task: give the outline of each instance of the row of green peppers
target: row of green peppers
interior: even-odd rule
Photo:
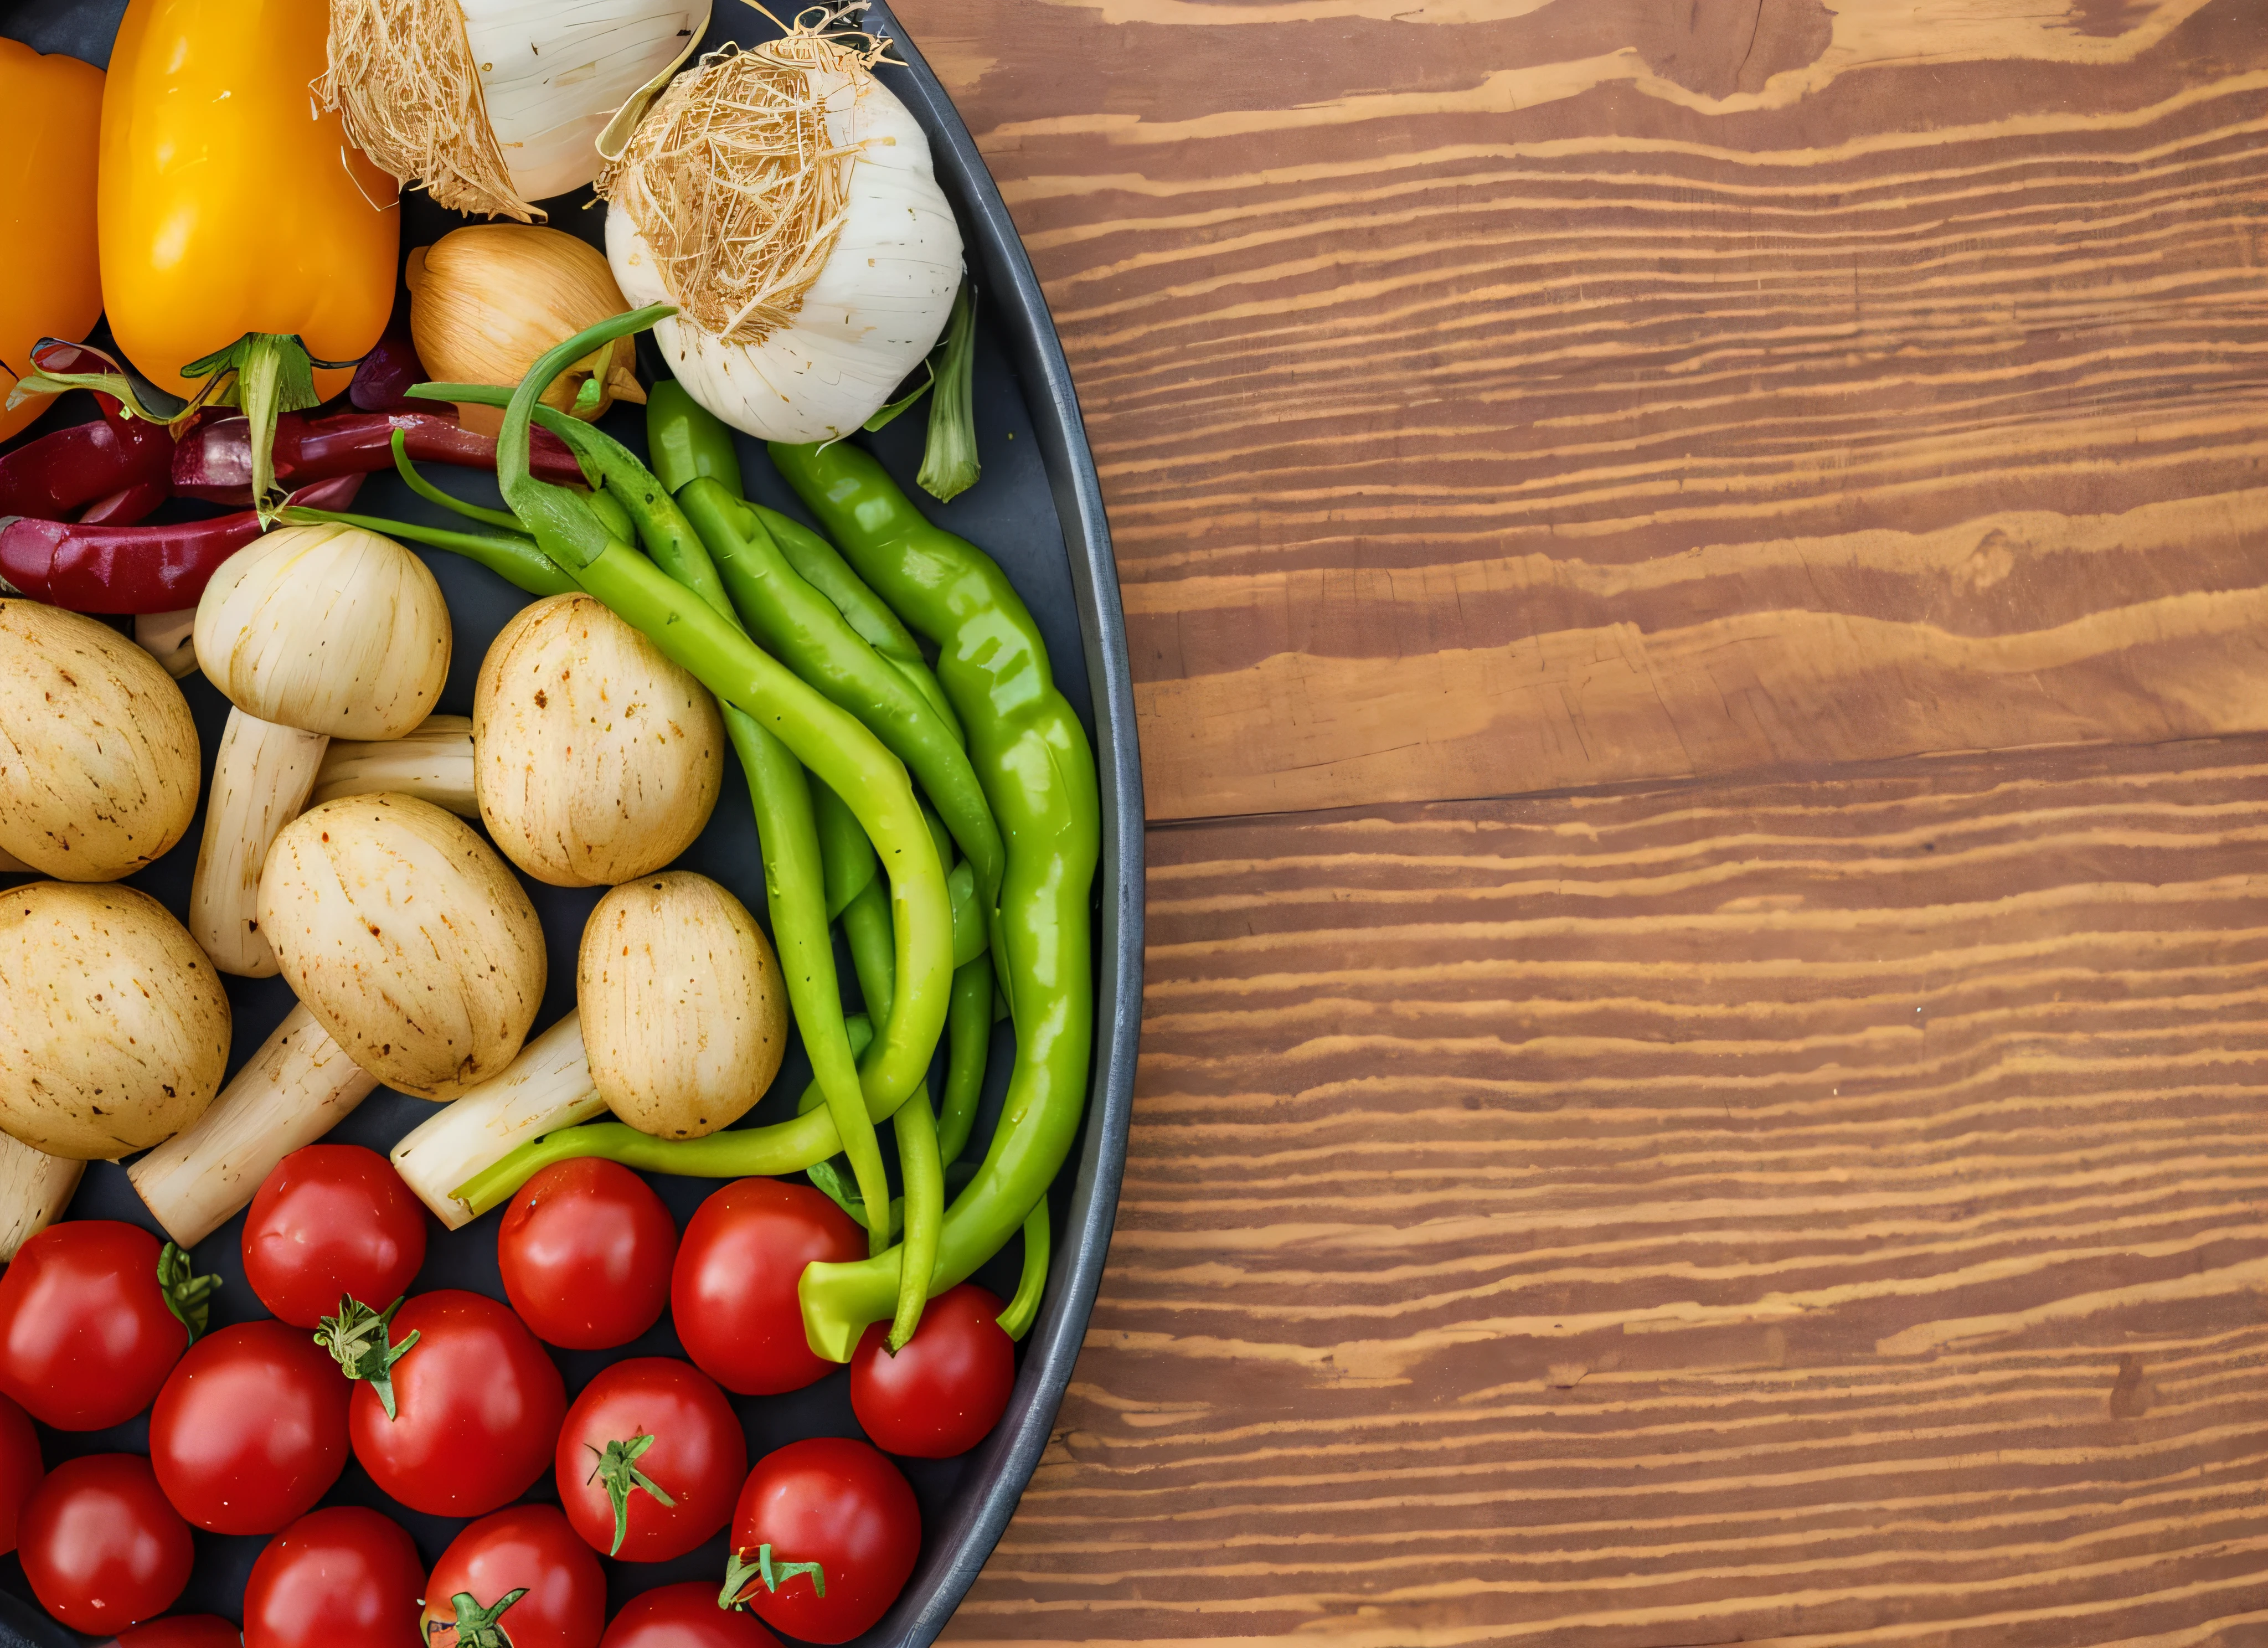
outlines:
[[[1058,689],[1031,614],[990,556],[931,525],[870,456],[851,445],[770,447],[773,461],[828,535],[746,501],[731,435],[673,385],[659,385],[648,413],[652,469],[605,434],[539,404],[543,389],[571,362],[671,313],[660,305],[595,326],[549,352],[518,388],[425,385],[413,394],[504,406],[497,470],[510,512],[476,510],[434,490],[402,460],[404,477],[423,495],[500,532],[459,532],[290,510],[284,519],[343,519],[470,555],[536,595],[580,590],[601,600],[717,694],[750,785],[782,974],[815,1072],[794,1121],[671,1142],[605,1122],[563,1129],[522,1146],[454,1191],[476,1214],[499,1204],[549,1162],[593,1155],[649,1171],[722,1177],[807,1172],[830,1186],[832,1158],[846,1157],[873,1249],[864,1262],[810,1265],[799,1284],[807,1336],[817,1354],[847,1361],[867,1324],[889,1320],[893,1349],[912,1335],[925,1300],[963,1280],[1023,1232],[1023,1277],[1001,1325],[1020,1336],[1035,1316],[1048,1262],[1047,1190],[1069,1151],[1083,1108],[1094,1026],[1089,903],[1101,841],[1096,770],[1083,727]],[[946,1206],[944,1166],[965,1150],[983,1081],[997,985],[1015,1026],[1016,1056],[1001,1117],[984,1159]],[[593,485],[587,496],[529,474],[528,432],[535,422],[570,444]],[[829,925],[841,918],[870,1020],[844,1019]],[[893,1123],[904,1188],[901,1240],[874,1129]],[[948,1045],[941,1115],[931,1107],[926,1078],[941,1034]],[[907,624],[939,649],[932,673]]]

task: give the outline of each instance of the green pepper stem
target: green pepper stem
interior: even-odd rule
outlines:
[[[405,432],[398,428],[392,432],[390,446],[396,471],[413,492],[424,500],[461,517],[519,534],[520,524],[518,518],[507,511],[490,510],[458,499],[425,479],[407,454]]]
[[[540,597],[571,592],[581,587],[527,538],[460,532],[358,514],[330,511],[291,504],[278,512],[277,519],[290,525],[328,523],[354,526],[390,537],[450,551],[488,568],[529,594]]]
[[[976,298],[973,286],[965,277],[955,297],[940,352],[923,462],[917,478],[922,488],[941,502],[948,502],[975,484],[981,474],[973,409],[973,349]]]

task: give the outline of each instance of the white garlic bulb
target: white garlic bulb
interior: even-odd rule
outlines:
[[[424,186],[445,207],[534,221],[545,216],[529,203],[566,193],[592,180],[600,165],[593,143],[616,110],[689,55],[708,26],[711,6],[701,0],[331,0],[328,71],[316,85],[326,107],[338,110],[348,134],[372,161],[406,183]]]
[[[680,78],[645,116],[600,184],[608,199],[607,251],[617,282],[630,305],[672,301],[686,313],[659,322],[654,335],[678,379],[700,403],[733,427],[762,439],[797,442],[839,438],[860,428],[932,349],[948,316],[961,275],[963,244],[949,204],[935,179],[927,138],[907,108],[853,52],[810,48],[814,36],[791,34],[788,40],[712,58]],[[841,167],[839,191],[828,192],[818,234],[799,241],[793,224],[784,225],[777,270],[735,270],[747,288],[765,288],[762,298],[723,307],[785,314],[781,325],[717,327],[716,251],[658,253],[656,240],[684,243],[688,184],[696,192],[703,180],[684,177],[682,151],[669,129],[706,130],[713,125],[703,107],[746,102],[754,85],[801,75],[805,103],[822,115],[828,158],[812,164]],[[752,157],[775,173],[793,168],[792,154]],[[811,63],[783,61],[776,48],[802,42]],[[795,260],[813,249],[824,252],[814,276]],[[657,179],[658,164],[676,166],[676,175]]]

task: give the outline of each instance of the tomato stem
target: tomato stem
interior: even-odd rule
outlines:
[[[665,1507],[674,1507],[674,1498],[636,1467],[636,1462],[650,1449],[657,1438],[653,1434],[641,1433],[624,1440],[609,1440],[603,1452],[593,1445],[584,1445],[598,1458],[589,1478],[603,1482],[608,1494],[615,1519],[615,1535],[609,1556],[618,1555],[626,1534],[629,1495],[632,1490],[643,1490]]]
[[[776,1593],[789,1580],[799,1575],[810,1575],[817,1596],[825,1598],[824,1570],[819,1563],[775,1561],[770,1542],[759,1546],[755,1563],[750,1563],[742,1552],[731,1552],[725,1583],[718,1601],[720,1608],[738,1609],[747,1607],[746,1596],[759,1581],[767,1590]]]
[[[367,1380],[374,1389],[390,1422],[397,1416],[396,1402],[391,1379],[391,1366],[417,1343],[421,1334],[414,1329],[398,1345],[389,1344],[390,1323],[407,1299],[404,1294],[380,1313],[348,1295],[342,1295],[339,1313],[325,1320],[313,1336],[315,1343],[328,1350],[349,1379]]]
[[[192,1344],[208,1330],[210,1295],[221,1286],[223,1278],[216,1275],[196,1276],[189,1254],[170,1240],[162,1247],[157,1269],[158,1284],[167,1308],[186,1328]]]
[[[457,1648],[512,1648],[512,1639],[498,1622],[502,1615],[528,1593],[526,1587],[517,1588],[504,1594],[493,1607],[483,1608],[471,1592],[458,1592],[451,1599],[454,1609]]]

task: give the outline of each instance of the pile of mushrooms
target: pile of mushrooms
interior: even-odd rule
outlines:
[[[323,1136],[381,1084],[441,1106],[393,1152],[406,1181],[453,1228],[472,1217],[450,1191],[528,1138],[613,1110],[658,1137],[697,1137],[747,1114],[777,1075],[788,1031],[784,991],[769,941],[745,906],[709,878],[666,869],[701,833],[722,787],[725,728],[711,695],[600,603],[575,594],[534,601],[506,625],[482,661],[471,718],[436,714],[452,658],[451,622],[438,585],[419,556],[374,533],[337,525],[278,528],[225,563],[194,612],[139,625],[136,646],[102,623],[26,600],[0,600],[0,865],[50,876],[0,895],[0,1256],[62,1211],[85,1160],[134,1156],[129,1179],[174,1240],[190,1247],[243,1208],[283,1156]],[[198,738],[176,678],[201,670],[232,705],[216,758],[186,927],[146,894],[111,884],[171,850],[194,819],[200,788]],[[577,1009],[530,1041],[548,974],[543,932],[514,869],[552,886],[609,887],[584,932]],[[284,977],[298,1004],[224,1090],[232,1021],[219,975]]]

